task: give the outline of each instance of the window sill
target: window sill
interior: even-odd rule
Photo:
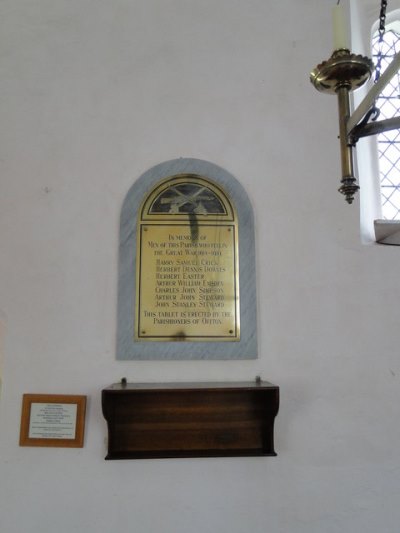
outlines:
[[[382,244],[391,245],[395,245],[400,246],[400,221],[396,221],[384,220],[379,219],[374,221],[375,234],[376,242]]]

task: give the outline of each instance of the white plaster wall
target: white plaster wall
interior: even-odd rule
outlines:
[[[400,520],[400,467],[399,248],[360,243],[358,200],[349,207],[338,193],[339,165],[336,101],[315,91],[308,81],[309,70],[331,54],[331,2],[316,0],[268,2],[257,0],[5,0],[0,5],[1,64],[0,331],[4,341],[0,406],[0,531],[6,533],[101,533],[124,530],[139,533],[265,533],[398,533]],[[210,160],[234,174],[247,190],[255,209],[259,306],[259,359],[255,361],[116,362],[115,355],[118,224],[121,203],[131,183],[153,164],[181,156]],[[277,458],[241,458],[104,462],[106,429],[100,406],[101,389],[124,376],[133,381],[214,380],[252,379],[257,374],[281,386],[281,406],[276,425]],[[85,447],[78,450],[18,447],[22,393],[30,392],[88,394]]]

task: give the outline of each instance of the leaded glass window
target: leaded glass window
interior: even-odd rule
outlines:
[[[400,130],[393,130],[377,135],[380,182],[382,213],[383,218],[389,220],[400,220]],[[380,41],[378,32],[373,36],[372,45],[373,61],[377,64],[381,63],[380,73],[382,74],[392,60],[395,54],[400,51],[400,21],[389,26],[383,36],[383,41]],[[379,121],[400,115],[400,77],[398,72],[377,99],[376,105],[380,111]]]

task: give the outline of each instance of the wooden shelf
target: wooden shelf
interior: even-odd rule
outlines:
[[[105,459],[128,459],[184,457],[250,456],[275,456],[273,433],[274,420],[279,408],[279,387],[266,382],[202,383],[136,384],[115,384],[102,391],[102,409],[108,428],[108,453]]]

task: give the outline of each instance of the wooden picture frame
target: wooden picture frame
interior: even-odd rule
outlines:
[[[80,395],[29,394],[23,394],[19,446],[58,447],[77,448],[83,447],[86,404],[87,397]]]

